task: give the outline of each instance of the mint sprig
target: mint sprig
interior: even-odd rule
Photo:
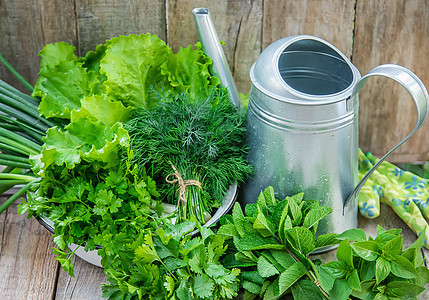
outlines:
[[[403,238],[399,229],[386,230],[378,225],[376,238],[368,237],[362,229],[351,229],[339,234],[329,233],[315,237],[319,221],[332,212],[330,208],[319,205],[319,201],[303,200],[302,193],[281,200],[275,199],[273,187],[267,187],[259,196],[256,203],[246,205],[244,213],[238,203],[233,207],[232,214],[221,217],[221,225],[217,234],[225,238],[229,244],[228,252],[222,263],[229,268],[241,268],[240,283],[244,291],[244,299],[281,299],[286,293],[292,293],[294,299],[333,299],[337,300],[356,299],[413,299],[424,290],[424,286],[429,282],[429,271],[423,264],[423,260],[420,250],[424,243],[424,235],[420,236],[415,243],[403,251]],[[309,258],[309,254],[318,248],[339,244],[336,253],[337,260],[322,264]]]
[[[378,225],[376,238],[369,237],[360,229],[355,229],[344,232],[338,238],[343,239],[337,250],[337,261],[329,262],[319,268],[325,270],[335,278],[332,288],[327,289],[332,299],[346,299],[351,296],[355,299],[413,299],[423,291],[425,286],[429,281],[429,271],[423,264],[423,260],[420,250],[424,242],[423,234],[407,249],[403,251],[403,238],[399,229],[386,230]],[[350,244],[348,240],[356,242]]]
[[[238,203],[233,207],[232,214],[222,217],[220,227],[217,233],[222,236],[230,242],[229,252],[223,263],[228,267],[242,267],[241,284],[245,291],[245,296],[251,298],[259,296],[264,299],[278,299],[288,292],[292,292],[293,296],[298,299],[307,299],[309,293],[315,299],[322,299],[330,297],[320,285],[318,268],[309,257],[310,253],[316,249],[339,243],[333,234],[321,235],[317,240],[315,236],[320,220],[327,216],[333,210],[327,207],[320,206],[318,201],[304,201],[302,193],[281,200],[275,199],[273,187],[267,187],[259,196],[256,203],[247,205],[244,214]]]

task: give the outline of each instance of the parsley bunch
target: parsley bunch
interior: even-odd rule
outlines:
[[[178,221],[182,221],[194,217],[202,223],[206,221],[213,207],[219,207],[230,185],[244,181],[253,170],[245,158],[247,149],[244,143],[245,131],[245,112],[238,109],[229,102],[227,89],[216,89],[205,99],[192,99],[187,93],[182,93],[177,96],[166,97],[158,94],[153,96],[163,98],[156,107],[149,110],[145,109],[136,110],[133,116],[124,126],[130,136],[130,149],[135,153],[131,162],[145,167],[156,181],[163,201],[176,204]],[[167,183],[166,178],[171,182],[177,181],[178,184]]]
[[[71,263],[72,254],[64,251],[68,243],[74,243],[85,247],[85,251],[93,250],[102,245],[101,253],[103,266],[128,266],[131,262],[124,256],[120,256],[123,247],[134,239],[140,231],[158,226],[158,214],[162,210],[152,201],[152,197],[159,196],[155,186],[155,182],[143,172],[139,172],[136,166],[132,167],[128,163],[126,168],[105,169],[95,163],[82,162],[73,169],[57,166],[48,168],[37,189],[34,194],[28,194],[28,199],[19,206],[19,213],[27,212],[29,217],[34,216],[41,216],[46,217],[53,221],[55,230],[53,237],[54,241],[59,248],[53,251],[66,271],[73,275],[73,267]],[[108,261],[102,254],[105,252],[117,253],[115,257],[110,257]]]
[[[121,257],[131,257],[134,264],[128,267],[105,268],[105,272],[109,280],[110,284],[103,286],[103,297],[111,299],[178,299],[182,300],[205,299],[233,299],[237,294],[239,286],[238,279],[239,269],[227,269],[221,264],[220,260],[227,248],[224,244],[224,239],[208,228],[201,226],[198,222],[186,221],[174,225],[167,219],[161,227],[155,231],[147,230],[136,236],[135,241],[128,244]],[[197,228],[202,236],[192,237],[189,233]]]

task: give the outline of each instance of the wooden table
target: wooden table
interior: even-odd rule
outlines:
[[[25,215],[16,214],[16,204],[9,207],[0,217],[0,299],[22,300],[36,299],[45,300],[50,299],[61,300],[70,299],[83,300],[102,299],[101,292],[101,284],[107,282],[103,269],[89,264],[78,257],[74,257],[75,278],[70,277],[66,272],[61,269],[52,252],[54,245],[51,234],[34,219],[27,219]],[[365,230],[368,235],[375,236],[377,223],[386,229],[397,228],[403,229],[404,241],[404,247],[407,247],[414,242],[416,238],[414,234],[395,214],[389,207],[382,205],[381,210],[381,216],[373,220],[359,218],[359,227]],[[318,256],[323,262],[335,258],[335,250]],[[419,299],[429,299],[429,288],[419,296]],[[426,265],[429,265],[429,250],[423,249]],[[3,195],[0,199],[0,205],[7,198]]]

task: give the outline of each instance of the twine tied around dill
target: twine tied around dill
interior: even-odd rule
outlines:
[[[176,167],[170,162],[172,168],[174,172],[167,175],[165,179],[167,183],[173,184],[177,183],[179,187],[176,192],[179,192],[179,201],[182,201],[183,203],[187,203],[187,200],[185,195],[185,191],[187,186],[196,186],[200,188],[198,189],[203,190],[201,182],[196,180],[183,180],[183,179],[180,173],[178,172]],[[175,177],[175,179],[170,179],[170,177]]]

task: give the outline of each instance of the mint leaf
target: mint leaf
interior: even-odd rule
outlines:
[[[279,291],[279,281],[277,277],[275,281],[270,283],[271,282],[267,281],[269,284],[266,288],[264,295],[264,300],[275,300],[279,299],[280,294]],[[261,289],[264,290],[264,287]]]
[[[279,250],[270,250],[270,252],[273,258],[285,269],[286,269],[292,265],[294,262],[295,264],[295,260],[288,252]]]
[[[305,217],[303,224],[303,226],[309,229],[310,229],[314,226],[316,227],[320,220],[321,220],[327,216],[332,212],[332,208],[325,206],[320,206],[322,207],[315,208],[310,210]]]
[[[418,278],[418,274],[415,268],[411,262],[405,258],[399,255],[395,255],[393,261],[391,261],[391,272],[396,276],[401,278],[405,278],[409,279]]]
[[[262,211],[259,206],[260,205],[257,205],[258,213],[256,219],[253,224],[253,228],[258,231],[261,235],[265,237],[272,236],[275,234],[275,230],[273,225],[270,220],[267,219]]]
[[[222,236],[227,239],[234,237],[238,237],[239,235],[234,224],[227,224],[223,225],[218,229],[217,234]]]
[[[265,257],[269,262],[275,266],[280,273],[284,271],[285,269],[282,264],[279,263],[276,258],[272,255],[272,251],[285,252],[287,251],[278,250],[274,250],[270,249],[272,250],[265,250],[261,252],[261,256]],[[293,263],[295,262],[294,260]]]
[[[245,215],[250,218],[256,218],[258,211],[257,207],[257,203],[250,203],[245,206]]]
[[[274,190],[272,186],[268,186],[263,192],[265,202],[265,206],[274,206],[276,203],[275,195],[274,194]]]
[[[301,224],[302,220],[302,213],[300,208],[297,203],[293,200],[292,200],[288,202],[288,206],[289,206],[291,212],[292,224],[295,226],[297,226]]]
[[[337,249],[336,255],[338,260],[343,262],[347,264],[350,268],[353,268],[353,252],[349,242],[348,239],[346,239],[340,243]]]
[[[350,241],[359,241],[357,242],[367,241],[367,238],[365,233],[362,229],[358,228],[357,229],[353,228],[345,231],[340,234],[339,234],[337,238],[342,240],[347,238]]]
[[[376,260],[379,255],[378,252],[379,251],[378,244],[374,241],[365,241],[363,242],[356,242],[351,244],[352,249],[354,250],[357,255],[364,259],[368,261],[372,261]]]
[[[291,244],[295,249],[299,250],[302,254],[306,255],[313,251],[315,248],[314,236],[312,232],[308,229],[304,227],[293,227],[293,228],[287,231],[287,235]]]
[[[301,204],[303,199],[304,193],[301,192],[289,197],[287,197],[284,199],[288,201],[292,201],[294,202],[298,205]]]
[[[331,273],[330,271],[326,270],[324,266],[319,266],[318,269],[319,277],[319,281],[322,288],[327,292],[329,292],[332,288],[334,284],[335,280],[335,278]]]
[[[378,284],[386,278],[389,274],[391,270],[391,262],[388,261],[382,257],[378,257],[376,261],[376,273],[375,271],[376,283]]]
[[[279,279],[279,293],[282,294],[297,281],[305,274],[306,274],[306,269],[304,265],[300,262],[296,262],[287,269],[282,273],[280,274]]]
[[[279,273],[279,272],[276,267],[267,260],[264,256],[260,256],[258,260],[257,266],[258,272],[261,277],[269,277]]]
[[[254,233],[256,232],[253,228],[251,223],[245,217],[239,203],[236,203],[233,208],[232,213],[233,221],[236,229],[238,233],[241,237],[245,237],[248,233]]]
[[[264,237],[257,233],[251,233],[253,234],[248,234],[243,237],[238,241],[238,245],[240,249],[245,250],[249,250],[270,249],[284,249],[284,246],[278,243],[278,242],[275,238],[271,237]]]
[[[262,286],[256,283],[250,281],[244,280],[242,283],[243,288],[247,291],[253,294],[260,294],[260,293],[262,290]]]
[[[328,233],[318,236],[318,237],[315,243],[315,249],[324,248],[322,247],[332,246],[337,244],[340,242],[339,239],[337,239],[338,234],[334,233]]]
[[[325,298],[317,286],[314,282],[307,279],[301,279],[295,283],[291,288],[293,297],[294,300],[325,300]]]

